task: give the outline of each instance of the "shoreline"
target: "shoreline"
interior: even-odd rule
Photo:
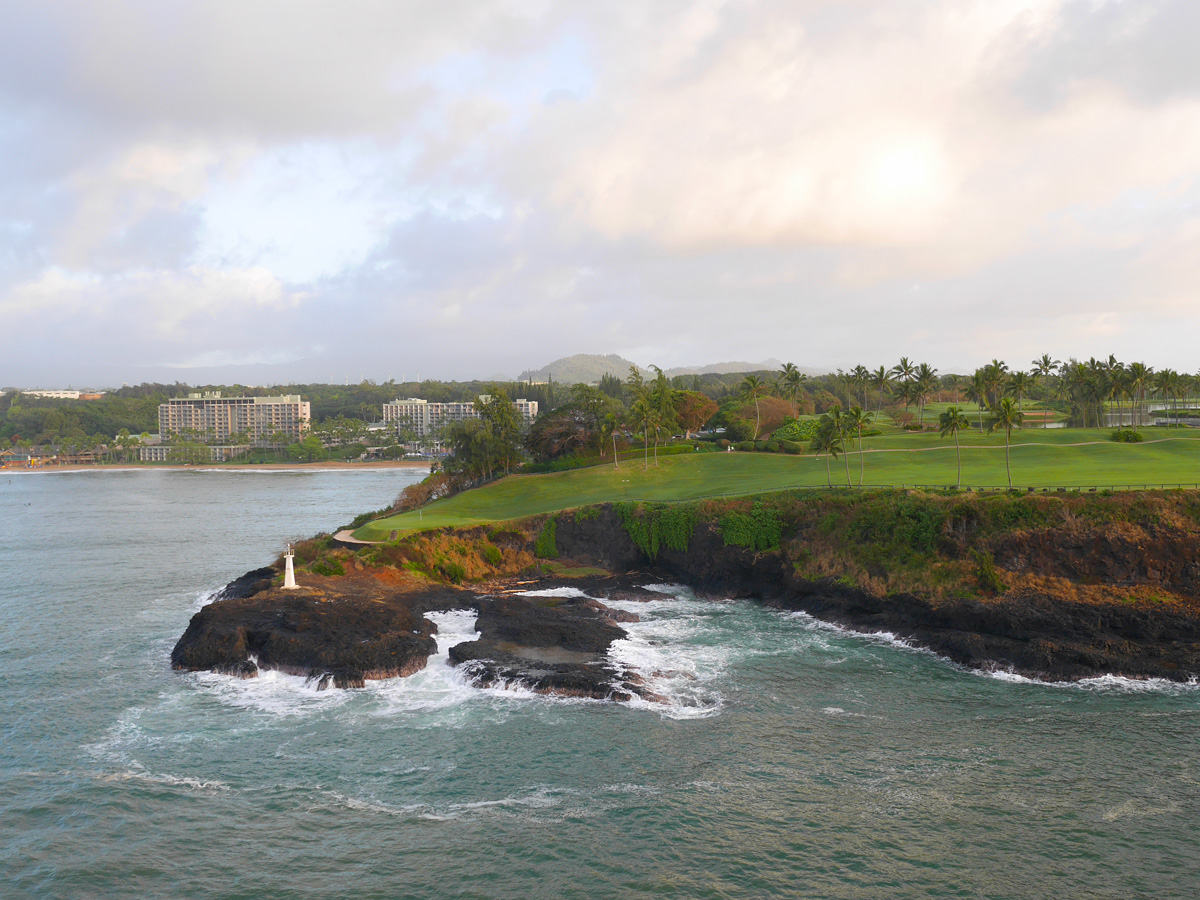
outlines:
[[[52,474],[58,472],[119,472],[174,471],[218,472],[223,471],[364,470],[430,468],[430,461],[384,460],[380,461],[354,462],[325,460],[317,462],[272,463],[258,464],[233,464],[211,463],[194,465],[174,464],[150,464],[144,465],[124,464],[58,465],[33,468],[16,467],[0,469],[0,474]]]

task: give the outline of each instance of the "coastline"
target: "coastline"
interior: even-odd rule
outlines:
[[[50,474],[58,472],[126,472],[155,471],[223,471],[364,470],[430,468],[430,461],[391,460],[356,462],[326,460],[315,462],[270,463],[264,464],[233,464],[211,463],[195,465],[169,464],[153,464],[139,465],[125,464],[59,465],[34,468],[13,467],[0,469],[0,474]]]

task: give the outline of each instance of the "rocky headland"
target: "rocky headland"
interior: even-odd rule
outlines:
[[[428,532],[384,545],[348,548],[325,536],[301,545],[301,591],[280,591],[277,567],[257,570],[231,583],[217,600],[197,613],[171,656],[175,669],[210,669],[252,678],[260,668],[273,668],[343,687],[419,671],[436,650],[435,630],[425,611],[474,608],[481,639],[450,647],[450,659],[481,685],[520,685],[542,692],[620,700],[649,695],[635,673],[620,670],[608,658],[612,642],[625,636],[620,613],[604,605],[603,598],[647,597],[638,586],[659,580],[688,584],[701,596],[749,598],[862,631],[886,631],[971,668],[1002,669],[1048,680],[1071,680],[1106,674],[1185,681],[1200,677],[1200,498],[1188,492],[1112,495],[943,495],[898,492],[820,493],[670,505],[606,504],[491,528]],[[530,590],[576,585],[587,597],[524,596]]]

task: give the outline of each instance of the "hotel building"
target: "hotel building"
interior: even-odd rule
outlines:
[[[190,432],[209,444],[228,444],[231,435],[246,435],[250,444],[260,445],[278,443],[273,436],[282,432],[290,443],[300,440],[308,430],[311,417],[310,403],[295,395],[267,397],[222,397],[220,392],[190,393],[187,398],[173,398],[159,406],[159,430],[164,444],[180,432]]]
[[[398,399],[383,405],[383,422],[397,429],[397,433],[408,428],[419,438],[425,438],[435,430],[450,424],[472,418],[480,418],[473,401],[441,403],[414,398],[403,400]],[[538,415],[538,402],[521,398],[512,402],[521,418],[524,427],[528,427]],[[485,395],[481,395],[480,400],[487,399]]]

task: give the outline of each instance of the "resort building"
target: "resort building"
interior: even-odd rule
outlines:
[[[299,440],[307,433],[311,417],[310,403],[295,395],[267,397],[222,397],[220,392],[190,393],[187,398],[173,398],[159,406],[159,430],[163,441],[169,443],[173,436],[181,435],[212,444],[231,444],[230,437],[235,435],[253,445],[291,443]]]
[[[450,424],[479,416],[474,401],[441,403],[414,398],[403,400],[398,399],[383,405],[383,422],[396,429],[398,434],[405,430],[411,430],[418,439],[426,438],[434,431]],[[538,415],[538,403],[521,398],[511,401],[521,417],[524,428],[528,427]],[[487,401],[487,395],[481,395],[480,399]]]
[[[171,446],[159,444],[161,445],[147,445],[139,447],[139,459],[143,462],[171,462],[176,460],[171,453],[177,449]],[[248,446],[241,445],[237,446],[211,446],[207,448],[211,462],[223,462],[242,456],[250,450]]]
[[[85,400],[95,400],[104,398],[104,392],[71,390],[42,390],[22,390],[21,393],[27,396],[48,399]]]

